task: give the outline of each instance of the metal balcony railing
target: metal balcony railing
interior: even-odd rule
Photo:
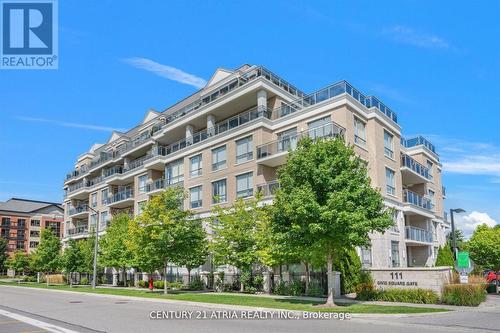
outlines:
[[[431,243],[433,242],[433,233],[429,231],[419,228],[410,226],[406,226],[405,229],[405,237],[406,239],[420,242]]]
[[[415,206],[431,211],[434,209],[434,205],[433,205],[431,200],[430,199],[413,192],[408,190],[404,190],[403,195],[404,202],[408,203]]]
[[[407,167],[416,173],[426,178],[426,179],[430,179],[429,169],[418,162],[409,156],[410,155],[403,154],[401,156],[401,165],[405,167]]]
[[[342,127],[333,122],[301,132],[295,135],[287,136],[283,138],[261,145],[257,146],[257,159],[259,159],[295,149],[299,140],[304,137],[318,138],[331,137],[339,137],[343,136],[344,130]]]
[[[121,191],[114,194],[111,198],[110,203],[113,203],[121,201],[128,199],[133,198],[134,192],[133,190],[127,190],[125,191]]]
[[[90,211],[89,210],[88,205],[82,205],[80,206],[74,207],[70,207],[69,212],[68,210],[68,215],[70,216],[86,212]]]
[[[88,233],[88,226],[78,226],[76,227],[67,229],[67,235],[69,236],[73,236],[80,235]]]

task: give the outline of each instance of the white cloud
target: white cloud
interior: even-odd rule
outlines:
[[[192,74],[187,73],[179,69],[166,65],[161,64],[146,58],[141,58],[135,57],[131,58],[123,59],[124,62],[133,66],[137,68],[152,72],[159,76],[175,81],[193,86],[199,89],[204,87],[207,83],[205,79],[199,77]]]
[[[466,238],[470,237],[478,225],[486,224],[490,227],[496,226],[497,222],[493,219],[486,213],[478,212],[473,210],[470,214],[466,214],[460,215],[458,214],[454,215],[455,223],[457,228],[461,230]]]
[[[15,118],[22,121],[31,122],[36,122],[53,124],[57,126],[74,128],[78,128],[94,130],[101,131],[110,132],[114,130],[120,131],[124,131],[124,129],[119,129],[110,127],[95,125],[76,123],[62,121],[42,118],[28,117],[23,116],[19,116]]]
[[[422,48],[433,48],[446,49],[450,46],[448,42],[442,38],[435,35],[416,31],[413,29],[405,26],[399,25],[394,26],[390,27],[383,30],[383,33],[390,36],[393,40],[397,42],[411,45]]]
[[[500,176],[500,155],[495,156],[477,155],[465,155],[467,156],[462,156],[454,160],[443,162],[444,169],[448,172],[464,174],[483,175],[487,175]]]

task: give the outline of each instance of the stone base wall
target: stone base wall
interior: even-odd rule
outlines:
[[[417,268],[374,268],[368,269],[372,276],[376,288],[379,289],[397,288],[404,289],[418,288],[425,289],[430,289],[441,295],[444,284],[451,282],[452,275],[451,274],[452,271],[450,267],[421,267]]]

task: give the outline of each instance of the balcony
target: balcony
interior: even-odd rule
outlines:
[[[410,207],[414,207],[418,209],[417,210],[412,212],[414,212],[418,214],[422,209],[426,212],[430,213],[434,210],[434,206],[432,202],[429,198],[422,196],[414,192],[408,190],[404,190],[403,193],[403,200],[405,204]],[[433,215],[423,215],[429,217],[433,217]]]
[[[276,180],[274,180],[269,182],[256,185],[257,191],[259,193],[265,198],[271,197],[274,196],[276,191],[280,188],[280,183]]]
[[[419,228],[410,226],[406,226],[405,229],[405,239],[407,240],[407,244],[409,240],[411,242],[424,243],[432,243],[433,241],[433,236],[432,232]]]
[[[127,190],[125,191],[121,191],[114,194],[110,199],[111,199],[108,205],[109,207],[118,208],[124,208],[133,205],[134,201],[134,191],[132,190]]]
[[[86,205],[82,205],[75,207],[70,207],[69,211],[68,212],[68,216],[72,218],[80,218],[85,217],[88,215],[89,211],[88,205],[84,204]]]
[[[294,150],[296,147],[299,140],[304,137],[319,138],[338,137],[342,137],[344,133],[344,129],[335,123],[334,122],[301,132],[295,135],[285,137],[257,147],[257,163],[272,167],[276,167],[284,164],[289,150]]]
[[[86,225],[84,226],[79,226],[72,228],[68,228],[66,233],[68,237],[69,236],[77,236],[88,235],[88,226]]]
[[[421,184],[429,181],[430,179],[429,169],[406,154],[401,154],[401,171],[403,184],[406,185]]]
[[[157,170],[161,171],[165,169],[165,164],[161,157],[163,157],[167,155],[167,147],[163,146],[153,146],[153,147],[146,155],[146,159],[144,162],[144,167],[147,169]]]
[[[434,145],[429,141],[422,136],[417,136],[417,137],[406,139],[402,137],[401,138],[401,145],[406,148],[410,148],[417,147],[421,146],[422,147],[433,155],[437,156],[436,150]]]
[[[182,187],[184,186],[184,179],[183,175],[181,175],[176,177],[172,177],[166,180],[163,178],[155,180],[154,182],[146,185],[146,192],[149,194],[153,194],[158,192],[164,189],[175,186]]]

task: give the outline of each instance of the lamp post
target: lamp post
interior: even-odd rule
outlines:
[[[96,230],[95,239],[94,250],[93,269],[92,289],[96,288],[97,268],[98,247],[98,243],[99,223],[99,212],[94,209],[88,205],[87,206],[90,210],[96,214],[96,221],[95,232]]]
[[[452,235],[451,236],[453,253],[455,261],[457,257],[457,255],[456,238],[454,220],[454,213],[458,213],[457,214],[466,212],[464,211],[466,210],[459,208],[455,208],[457,209],[450,209],[451,225],[451,231]]]

